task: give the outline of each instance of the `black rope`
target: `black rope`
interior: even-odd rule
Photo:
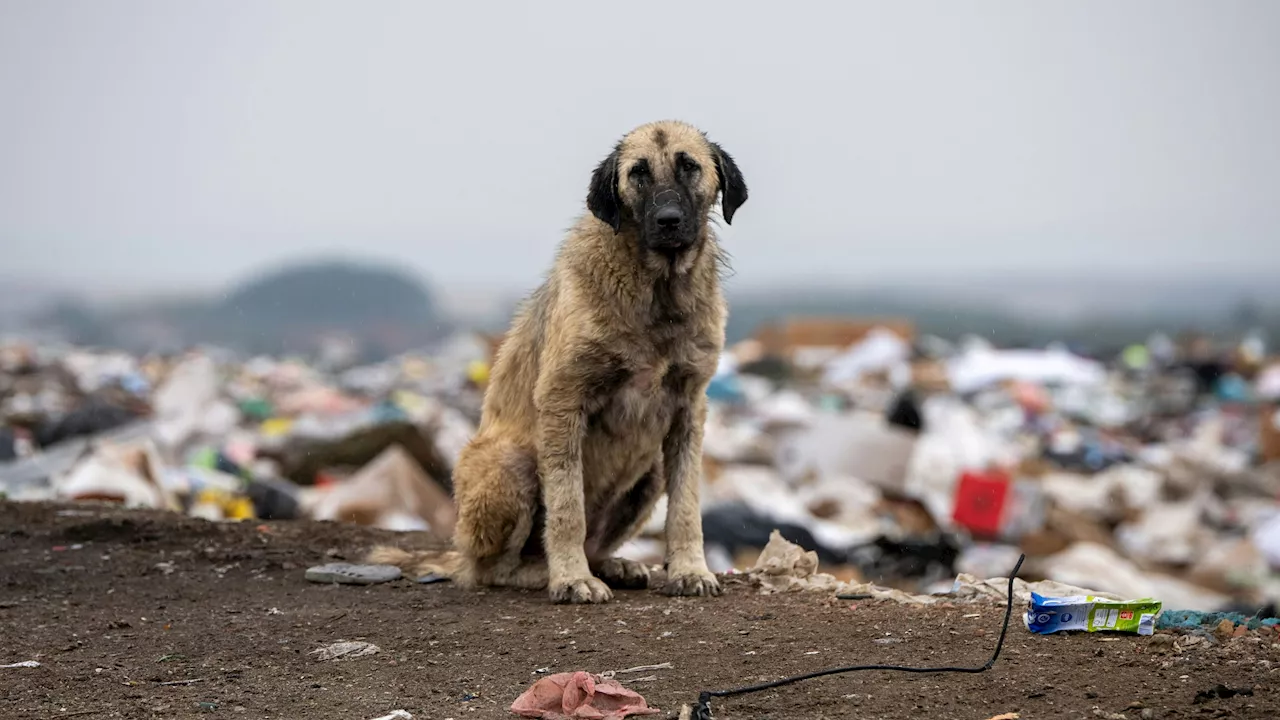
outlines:
[[[924,674],[949,673],[965,673],[972,674],[981,673],[991,669],[1000,655],[1012,614],[1014,595],[1014,581],[1025,559],[1025,553],[1019,558],[1008,579],[1007,604],[1002,628],[993,655],[984,665],[977,667],[950,667],[928,668],[882,665],[870,665],[835,668],[794,676],[756,685],[727,690],[701,692],[693,713],[693,720],[713,720],[710,708],[711,699],[715,697],[721,698],[753,693],[791,684],[805,680],[831,675],[862,671],[887,671]]]

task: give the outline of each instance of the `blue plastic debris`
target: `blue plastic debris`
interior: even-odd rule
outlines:
[[[1276,618],[1263,619],[1256,616],[1249,616],[1236,612],[1205,612],[1190,610],[1165,610],[1157,620],[1156,629],[1172,629],[1185,631],[1197,634],[1207,634],[1224,620],[1228,620],[1237,625],[1244,625],[1251,631],[1263,626],[1274,627],[1280,624],[1280,619]]]
[[[706,392],[709,400],[729,404],[738,404],[746,401],[746,399],[736,375],[728,374],[712,378]]]

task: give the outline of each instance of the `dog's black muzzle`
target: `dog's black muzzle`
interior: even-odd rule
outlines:
[[[682,189],[670,187],[656,189],[646,204],[643,239],[646,247],[652,251],[670,253],[686,250],[693,245],[697,238],[696,218],[691,199]]]

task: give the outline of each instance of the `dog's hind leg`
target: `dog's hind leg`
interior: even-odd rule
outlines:
[[[508,443],[479,439],[467,447],[459,458],[454,475],[458,514],[454,542],[465,558],[466,575],[473,584],[535,588],[544,588],[546,584],[545,562],[538,558],[524,558],[525,549],[532,535],[540,502],[536,458],[532,452]]]
[[[513,562],[504,555],[491,565],[478,565],[473,571],[478,584],[489,586],[518,588],[532,590],[545,590],[548,584],[548,567],[544,558],[518,558]]]

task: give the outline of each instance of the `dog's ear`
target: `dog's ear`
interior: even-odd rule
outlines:
[[[619,151],[616,147],[613,152],[598,165],[593,172],[587,196],[587,206],[594,216],[612,227],[616,234],[620,230],[622,215],[618,193],[618,167]]]
[[[716,171],[722,198],[722,214],[727,224],[731,224],[733,216],[737,210],[748,198],[748,189],[743,176],[732,157],[717,144],[712,141],[711,146],[715,159]]]

